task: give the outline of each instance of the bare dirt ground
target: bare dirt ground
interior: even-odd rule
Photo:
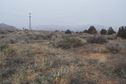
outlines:
[[[109,40],[106,38],[104,39],[108,40],[103,43],[97,42],[99,43],[89,43],[87,39],[94,35],[72,33],[74,34],[64,34],[64,32],[57,32],[35,31],[31,32],[27,31],[16,31],[14,32],[7,32],[3,34],[0,34],[0,84],[126,84],[126,40],[124,39],[119,38],[111,40]]]

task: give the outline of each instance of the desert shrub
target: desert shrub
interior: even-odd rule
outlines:
[[[36,84],[68,84],[68,83],[64,83],[65,81],[64,82],[63,81],[61,81],[61,79],[65,79],[65,77],[68,77],[69,74],[68,74],[68,72],[64,72],[63,69],[60,68],[60,69],[57,69],[57,70],[51,70],[52,71],[46,72],[46,73],[40,74],[35,78],[35,82]],[[62,83],[63,82],[63,83]]]
[[[75,73],[73,77],[70,78],[70,83],[68,84],[97,84],[96,81],[87,79],[88,78],[83,78],[83,76],[79,74],[81,73],[79,73],[75,74],[77,73]],[[81,72],[82,75],[84,73]]]
[[[16,69],[14,68],[9,68],[7,69],[2,71],[2,77],[3,79],[8,78],[8,77],[13,75],[16,71]]]
[[[88,33],[91,34],[96,34],[97,32],[96,28],[94,26],[90,26],[88,30]]]
[[[116,76],[120,78],[126,78],[126,65],[122,65],[118,66],[115,66],[113,69],[112,73]]]
[[[71,75],[69,78],[70,79],[70,83],[68,84],[97,84],[95,80],[91,79],[89,79],[85,76],[84,78],[84,73],[83,75],[82,71],[78,71],[72,74]]]
[[[93,37],[88,37],[87,40],[88,43],[93,43],[102,44],[107,42],[107,39],[103,36],[91,36]]]
[[[57,74],[58,72],[57,71],[53,72],[55,71],[47,73],[46,74],[40,75],[36,77],[35,82],[37,84],[62,84],[57,82],[60,81],[61,76],[62,78],[62,74]],[[56,82],[56,80],[57,80],[57,81]]]
[[[126,27],[123,26],[119,28],[117,36],[124,38],[126,38]]]
[[[84,33],[88,33],[88,30],[86,29],[82,32]]]
[[[0,39],[6,38],[5,37],[3,34],[1,37],[0,35]]]
[[[55,30],[54,32],[61,32],[59,30]]]
[[[70,84],[98,84],[94,81],[90,80],[84,80],[77,78],[73,78],[75,79],[72,79]]]
[[[110,28],[109,26],[108,32],[107,30],[108,35],[112,35],[112,34],[116,33],[111,26]]]
[[[65,33],[66,34],[70,34],[73,33],[69,30],[66,30]]]
[[[4,53],[4,56],[7,56],[6,59],[4,59],[4,66],[3,65],[1,66],[0,67],[5,67],[1,69],[3,70],[0,69],[1,76],[2,76],[4,82],[9,82],[6,84],[11,84],[12,81],[12,84],[27,84],[25,83],[21,83],[25,81],[23,78],[24,78],[25,74],[23,71],[19,71],[24,68],[24,69],[29,68],[34,68],[34,58],[31,56],[35,56],[34,55],[30,49],[30,48],[27,43],[27,46],[23,44],[24,45],[17,44],[19,45],[14,45],[17,47],[14,47],[11,45],[3,50],[2,53]],[[5,84],[7,83],[2,83]],[[26,71],[25,69],[24,71]],[[11,79],[13,80],[10,80]]]
[[[107,34],[107,30],[105,29],[103,29],[99,32],[103,35],[106,35]]]
[[[120,47],[122,46],[118,43],[113,42],[115,43],[108,43],[106,46],[107,49],[112,53],[119,53],[120,52],[122,47]]]
[[[6,34],[8,32],[0,30],[0,34]]]
[[[112,40],[117,39],[117,35],[115,34],[111,35],[107,35],[105,36],[108,40]]]
[[[9,47],[5,49],[3,50],[5,51],[3,51],[6,56],[12,56],[16,54],[16,50],[12,49],[14,48]]]
[[[69,38],[65,37],[64,39],[58,42],[56,47],[66,49],[78,47],[82,46],[84,44],[80,39],[74,38]]]
[[[27,81],[26,83],[27,78],[26,77],[27,74],[26,73],[27,69],[26,71],[26,67],[22,67],[22,68],[17,71],[19,72],[17,72],[14,74],[13,74],[11,83],[14,84],[31,84]]]
[[[6,57],[1,51],[0,53],[0,66],[4,64],[5,64]]]
[[[7,48],[8,48],[8,45],[6,44],[1,44],[0,47],[0,51],[2,51]]]
[[[10,39],[10,43],[12,44],[16,43],[16,40],[14,39]]]
[[[110,77],[110,78],[121,78],[121,79],[126,79],[126,64],[124,60],[120,60],[120,59],[116,61],[112,61],[112,64],[104,64],[104,66],[103,67],[101,67],[101,69],[104,74],[107,75],[108,77]],[[113,62],[115,62],[113,63]],[[104,68],[103,68],[104,67]]]

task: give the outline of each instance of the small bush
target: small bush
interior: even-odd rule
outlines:
[[[66,34],[70,34],[73,33],[69,30],[66,30],[65,33]]]
[[[61,48],[66,49],[77,47],[79,47],[83,45],[84,44],[80,39],[74,38],[64,38],[64,39],[58,42],[57,47]]]
[[[88,30],[84,30],[83,33],[88,33]]]
[[[107,30],[105,29],[103,29],[99,32],[103,35],[106,35],[107,34]]]
[[[115,76],[122,78],[126,78],[126,65],[122,65],[114,67],[113,71],[112,71]]]
[[[107,39],[105,37],[101,36],[95,36],[91,37],[88,37],[87,40],[88,43],[93,43],[102,44],[107,42]]]
[[[106,45],[106,48],[112,53],[119,53],[121,50],[121,45],[120,47],[119,43],[110,43]]]
[[[27,71],[26,67],[22,67],[21,69],[17,70],[18,72],[17,71],[14,75],[13,73],[12,79],[11,83],[12,81],[12,84],[32,84],[30,83],[29,82],[27,78],[28,73],[27,75],[26,72]]]
[[[9,68],[3,71],[2,72],[2,77],[4,78],[8,78],[8,77],[13,75],[16,71],[17,70],[13,68]]]
[[[1,44],[0,47],[0,51],[2,51],[7,48],[8,48],[8,45],[6,44]]]
[[[117,35],[115,34],[111,35],[106,35],[105,37],[109,40],[113,40],[117,39]]]
[[[6,56],[12,56],[16,54],[16,52],[13,48],[9,47],[3,50],[3,51]]]
[[[119,78],[126,79],[126,65],[124,57],[123,59],[118,58],[116,61],[110,61],[113,62],[108,64],[110,65],[106,65],[105,63],[104,68],[101,69],[104,73],[105,74],[108,76],[112,78]]]

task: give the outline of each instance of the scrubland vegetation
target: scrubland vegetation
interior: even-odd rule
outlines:
[[[100,32],[101,34],[96,30],[94,26],[92,26],[87,30],[83,32],[78,32],[76,33],[69,30],[62,32],[58,31],[54,32],[40,31],[36,31],[20,30],[12,32],[5,32],[0,33],[0,84],[126,84],[126,38],[125,40],[126,34],[126,28],[121,26],[119,30],[116,34],[115,32],[111,27],[107,30],[103,29]]]

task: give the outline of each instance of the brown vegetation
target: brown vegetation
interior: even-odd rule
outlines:
[[[81,35],[77,33],[69,34],[65,34],[62,32],[55,32],[35,31],[17,31],[13,32],[4,34],[0,34],[0,37],[4,37],[5,38],[0,38],[0,84],[126,84],[126,52],[126,40],[124,39],[119,38],[111,40],[107,38],[110,36],[101,36],[93,35],[82,33]]]

